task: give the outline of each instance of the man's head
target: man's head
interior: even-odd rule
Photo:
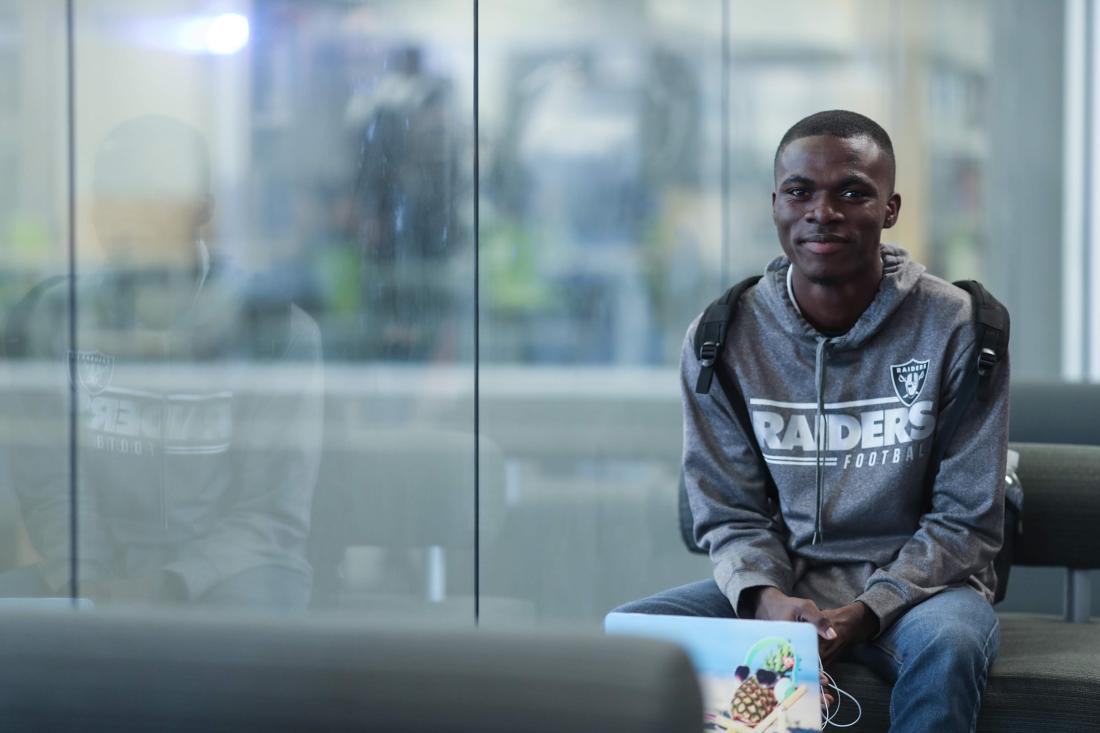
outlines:
[[[127,120],[112,129],[97,150],[93,174],[93,219],[100,242],[110,258],[118,264],[139,269],[173,267],[188,263],[194,257],[199,228],[208,221],[211,212],[210,163],[204,139],[198,131],[183,122],[164,116],[150,115]]]
[[[902,200],[894,191],[895,161],[891,139],[877,123],[858,113],[836,110],[817,113],[798,122],[783,136],[776,153],[774,165],[773,217],[782,248],[794,264],[798,274],[819,285],[839,285],[860,280],[877,284],[881,266],[879,248],[882,229],[895,225]]]

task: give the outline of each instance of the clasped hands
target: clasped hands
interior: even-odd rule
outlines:
[[[878,618],[866,605],[859,601],[834,609],[821,610],[812,600],[789,596],[772,586],[761,586],[747,590],[742,603],[745,617],[767,620],[807,622],[815,626],[819,637],[819,653],[823,667],[829,667],[849,647],[870,639],[877,634],[879,626]],[[827,697],[832,705],[832,695],[826,692]],[[822,682],[824,688],[824,676]]]

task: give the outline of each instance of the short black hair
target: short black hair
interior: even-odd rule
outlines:
[[[896,163],[892,142],[888,134],[878,123],[867,117],[855,112],[844,110],[828,110],[815,113],[804,118],[791,127],[783,136],[776,151],[773,165],[778,165],[779,158],[789,144],[805,137],[827,135],[845,139],[857,137],[866,137],[874,141],[887,157],[890,162],[890,183],[893,188]]]

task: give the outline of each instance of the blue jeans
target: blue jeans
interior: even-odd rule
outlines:
[[[974,732],[989,668],[997,652],[999,641],[999,624],[992,607],[978,592],[969,587],[961,586],[946,590],[912,608],[872,641],[852,647],[849,658],[868,667],[894,685],[890,703],[891,733],[926,731],[951,732]],[[617,608],[619,612],[735,618],[734,609],[712,579],[671,589]]]

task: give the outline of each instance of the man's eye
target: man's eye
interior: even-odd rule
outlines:
[[[841,193],[842,197],[850,200],[853,199],[857,199],[866,198],[867,196],[866,192],[858,190],[848,190]]]
[[[787,190],[788,195],[795,197],[801,197],[806,194],[806,190],[803,188],[793,188]]]

